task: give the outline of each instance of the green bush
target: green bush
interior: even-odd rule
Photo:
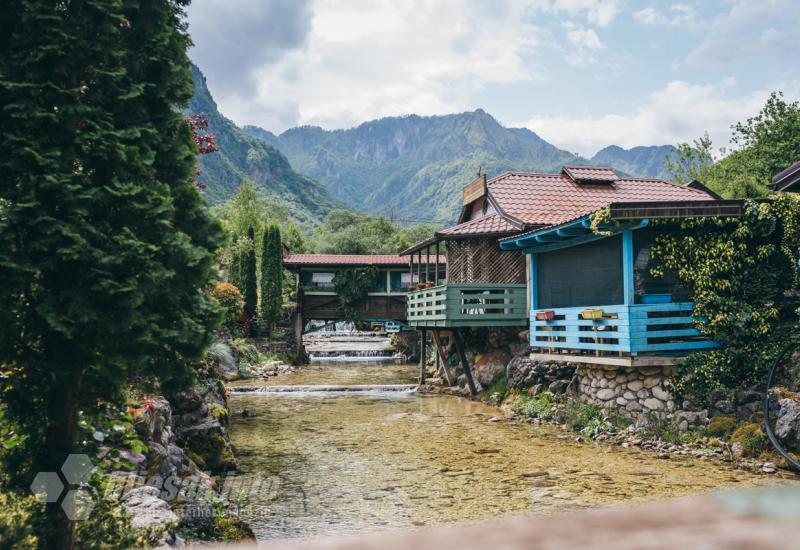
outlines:
[[[530,418],[537,418],[543,420],[548,420],[552,419],[556,409],[556,399],[554,395],[548,392],[544,392],[535,396],[517,396],[512,405],[512,410],[518,414],[521,414]]]
[[[503,402],[508,392],[508,382],[505,375],[504,375],[491,384],[487,390],[488,397],[496,406]]]
[[[566,405],[563,412],[564,416],[564,422],[569,428],[582,434],[588,437],[594,437],[601,433],[617,433],[623,428],[630,424],[630,421],[619,416],[600,406],[590,403],[583,403],[571,400]]]
[[[727,439],[736,429],[737,425],[737,421],[734,417],[721,415],[712,418],[708,425],[707,430],[709,435],[723,439]]]
[[[742,446],[742,456],[753,458],[758,458],[761,454],[770,450],[770,443],[768,438],[759,425],[754,423],[746,423],[738,427],[732,434],[730,438],[730,443],[740,443]]]
[[[36,548],[39,540],[37,534],[42,532],[40,531],[44,506],[37,501],[36,496],[30,495],[21,496],[14,493],[0,491],[0,547],[7,548]]]

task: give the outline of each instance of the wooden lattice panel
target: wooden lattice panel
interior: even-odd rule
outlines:
[[[449,283],[471,283],[476,282],[491,283],[522,284],[526,283],[525,261],[523,253],[519,251],[502,252],[499,248],[496,238],[478,238],[471,239],[447,241],[447,279]]]

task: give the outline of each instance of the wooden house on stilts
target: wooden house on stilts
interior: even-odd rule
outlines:
[[[565,167],[557,174],[507,172],[487,181],[483,175],[465,187],[458,224],[438,232],[433,238],[409,248],[402,254],[421,258],[446,248],[447,268],[444,280],[419,274],[422,286],[407,296],[407,323],[423,333],[431,330],[438,345],[438,331],[452,331],[471,390],[475,390],[465,356],[461,328],[480,326],[530,326],[530,344],[534,351],[548,356],[566,354],[572,359],[602,363],[602,356],[633,357],[651,352],[684,352],[711,346],[692,326],[691,306],[673,280],[656,280],[649,276],[649,248],[656,233],[648,226],[653,218],[736,214],[740,205],[721,200],[701,185],[686,186],[658,179],[622,177],[609,168]],[[591,214],[609,207],[613,221],[598,232],[592,226]]]

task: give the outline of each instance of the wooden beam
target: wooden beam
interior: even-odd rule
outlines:
[[[433,340],[437,350],[437,356],[440,360],[441,369],[449,386],[453,386],[455,383],[455,379],[451,370],[450,369],[447,356],[441,340],[441,336],[439,331],[434,330],[432,333]]]
[[[419,378],[419,384],[425,384],[426,380],[426,361],[427,341],[427,330],[423,328],[420,332],[420,356],[419,365],[420,369]]]
[[[466,357],[463,339],[460,328],[454,328],[453,333],[457,349],[464,372],[467,380],[471,395],[473,396],[477,395],[477,390],[472,375],[471,368]]]

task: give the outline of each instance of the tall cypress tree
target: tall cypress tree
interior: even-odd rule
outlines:
[[[68,2],[4,1],[0,26],[0,199],[0,360],[5,374],[0,379],[0,395],[7,419],[28,439],[5,456],[9,482],[25,488],[37,471],[58,471],[68,453],[78,450],[78,412],[91,413],[99,401],[120,402],[122,386],[133,377],[158,381],[163,392],[182,387],[192,379],[189,361],[202,355],[219,320],[219,312],[204,290],[214,274],[213,250],[219,243],[219,229],[207,214],[203,200],[193,183],[198,150],[182,112],[193,91],[186,52],[190,42],[183,19],[186,0],[72,0]],[[56,503],[47,506],[52,533],[44,545],[64,549],[73,546],[72,526]]]
[[[257,313],[258,293],[257,263],[255,245],[255,235],[253,227],[248,229],[248,238],[252,244],[248,249],[247,254],[244,260],[242,272],[242,281],[245,304],[244,309],[245,314],[250,318],[255,317]]]
[[[274,328],[274,324],[280,317],[283,295],[283,275],[281,235],[278,227],[274,225],[269,225],[265,233],[262,257],[261,292],[261,317],[269,326],[270,339]]]

